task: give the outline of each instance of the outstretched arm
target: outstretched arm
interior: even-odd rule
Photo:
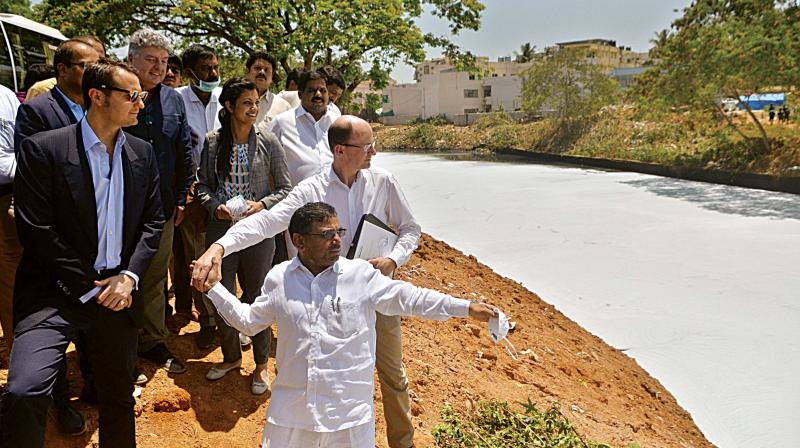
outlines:
[[[261,293],[252,304],[243,303],[219,283],[208,291],[207,295],[214,305],[220,315],[228,325],[249,336],[253,336],[271,326],[275,321],[275,316],[272,306],[272,300],[268,291],[276,286],[268,278],[263,285]]]

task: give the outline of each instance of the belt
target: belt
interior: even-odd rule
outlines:
[[[118,267],[117,268],[109,269],[98,270],[96,271],[98,278],[98,280],[100,280],[112,277],[118,275],[122,270],[122,268]]]
[[[0,185],[0,196],[4,196],[13,193],[13,183],[9,184]]]

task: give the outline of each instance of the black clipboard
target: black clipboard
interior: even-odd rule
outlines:
[[[396,232],[373,214],[364,214],[362,217],[347,255],[348,259],[360,258],[363,259],[370,259],[388,255],[393,248],[398,238],[398,233]],[[368,235],[369,240],[362,239],[364,235]]]

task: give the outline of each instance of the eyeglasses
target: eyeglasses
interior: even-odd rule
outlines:
[[[339,235],[340,238],[344,237],[347,232],[347,228],[342,228],[335,230],[332,229],[324,231],[321,233],[306,233],[306,235],[310,235],[321,236],[325,240],[329,240],[333,239],[335,235]]]
[[[360,148],[365,152],[363,153],[367,153],[371,150],[375,150],[375,143],[374,141],[370,143],[365,145],[355,145],[344,143],[337,143],[340,145],[349,147]]]
[[[140,99],[143,101],[145,101],[148,95],[148,91],[143,91],[129,90],[111,86],[101,85],[99,89],[104,89],[121,92],[128,94],[129,101],[133,103]]]
[[[175,74],[180,74],[182,70],[177,66],[172,66],[168,65],[168,71],[170,71]]]

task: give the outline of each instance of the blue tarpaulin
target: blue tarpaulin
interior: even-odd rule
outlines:
[[[769,93],[767,94],[755,94],[748,96],[741,96],[740,100],[747,103],[752,110],[758,110],[765,109],[772,105],[777,107],[785,104],[785,93]],[[741,103],[738,107],[741,110],[745,109]]]

